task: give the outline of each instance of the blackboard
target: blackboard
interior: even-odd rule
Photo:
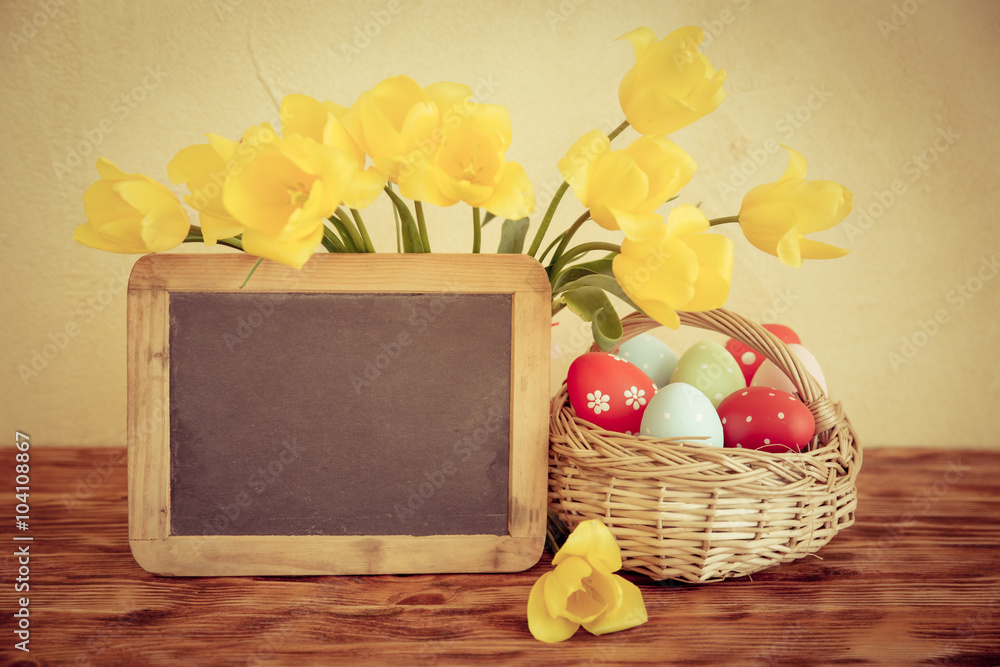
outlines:
[[[175,575],[290,574],[360,574],[521,570],[536,563],[544,539],[547,420],[549,297],[547,277],[538,262],[519,255],[317,255],[302,272],[265,261],[244,289],[239,287],[255,260],[245,255],[150,255],[136,263],[129,285],[129,489],[130,545],[139,564],[152,573]]]

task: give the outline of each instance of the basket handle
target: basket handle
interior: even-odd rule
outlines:
[[[762,326],[738,314],[722,308],[701,312],[679,312],[681,324],[724,334],[742,342],[772,361],[791,381],[796,388],[801,399],[810,410],[816,423],[816,436],[821,444],[825,444],[829,441],[838,422],[838,411],[836,406],[825,394],[822,389],[795,354],[790,351],[783,341]],[[621,344],[640,334],[662,325],[643,313],[635,312],[622,319],[623,336],[610,352],[616,353]],[[590,351],[601,351],[595,342]]]

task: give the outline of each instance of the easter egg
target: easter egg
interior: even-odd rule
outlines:
[[[662,438],[676,437],[693,438],[708,438],[699,442],[721,448],[724,443],[723,427],[713,404],[701,391],[686,383],[673,382],[657,392],[647,406],[641,425],[641,434]]]
[[[706,395],[716,408],[726,396],[739,389],[746,387],[746,382],[735,359],[719,344],[713,341],[703,340],[691,346],[680,358],[671,376],[671,382],[681,382],[693,386]]]
[[[799,451],[809,443],[815,434],[815,421],[809,409],[792,394],[769,387],[750,387],[732,394],[719,405],[718,412],[721,419],[726,447],[753,449],[776,453]]]
[[[570,403],[578,417],[606,430],[630,434],[638,433],[647,404],[657,390],[652,381],[639,368],[617,356],[601,352],[585,353],[575,359],[569,368],[567,380],[567,390]]]
[[[625,342],[620,345],[617,355],[641,369],[653,382],[656,386],[661,387],[669,383],[671,374],[678,360],[678,356],[666,343],[647,333],[644,333]]]
[[[752,380],[751,386],[770,387],[791,393],[798,392],[790,379],[770,360],[765,360],[759,367]],[[791,343],[787,345],[791,352],[796,355],[808,372],[814,377],[825,392],[827,392],[827,386],[824,374],[814,355],[800,344]]]
[[[757,370],[765,358],[762,354],[740,341],[730,338],[724,347],[738,362],[743,373],[746,384],[750,384]],[[790,328],[784,325],[776,324],[764,324],[763,327],[772,333],[786,344],[793,343],[801,343],[797,334]]]

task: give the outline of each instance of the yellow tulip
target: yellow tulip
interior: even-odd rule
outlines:
[[[749,191],[744,197],[739,214],[739,223],[745,236],[752,245],[765,252],[776,256],[787,266],[800,267],[803,259],[824,259],[842,257],[850,251],[821,242],[805,238],[806,234],[830,229],[843,220],[851,211],[853,196],[850,190],[832,181],[809,181],[805,179],[807,164],[805,158],[796,151],[785,146],[790,155],[790,162],[785,172],[777,182],[760,185]]]
[[[352,107],[338,118],[357,144],[373,161],[377,169],[393,182],[398,182],[399,171],[406,162],[413,163],[420,155],[428,156],[434,153],[442,138],[442,121],[457,104],[463,103],[473,95],[469,86],[446,82],[439,82],[423,88],[407,76],[397,76],[385,80],[361,95]]]
[[[428,155],[421,152],[403,162],[397,176],[402,196],[440,206],[448,206],[463,201],[474,207],[481,207],[498,216],[510,219],[525,218],[533,212],[535,203],[532,187],[521,164],[506,161],[506,153],[511,141],[511,125],[507,109],[502,106],[466,102],[450,110],[441,129],[438,145]]]
[[[225,208],[222,197],[223,189],[230,179],[230,175],[246,157],[259,150],[260,145],[272,141],[277,135],[268,122],[246,130],[240,142],[230,140],[215,134],[208,134],[209,143],[188,146],[177,153],[167,167],[168,177],[175,183],[185,183],[191,193],[184,199],[199,215],[202,233],[206,245],[214,245],[218,240],[238,236],[245,228]]]
[[[726,96],[722,88],[726,71],[714,69],[706,56],[697,50],[705,35],[699,27],[690,26],[676,30],[658,43],[655,34],[649,27],[641,27],[620,37],[629,40],[634,48],[636,63],[625,75],[619,87],[620,103],[628,121],[640,134],[665,135],[687,126],[717,108]]]
[[[282,136],[297,134],[342,151],[354,161],[357,168],[356,175],[344,195],[344,202],[349,208],[360,209],[369,205],[378,197],[386,183],[386,176],[373,166],[365,168],[366,160],[365,152],[351,136],[340,120],[348,112],[347,108],[329,101],[320,102],[306,95],[295,94],[284,97],[281,107]]]
[[[184,241],[190,228],[188,215],[175,195],[163,185],[142,174],[126,174],[105,158],[100,158],[96,165],[101,178],[90,186],[84,194],[84,202],[88,222],[77,226],[73,239],[85,245],[110,252],[123,253],[144,253],[164,251],[175,247]]]
[[[588,520],[579,524],[553,559],[554,570],[543,574],[533,586],[529,595],[527,610],[529,629],[535,638],[546,643],[560,642],[572,636],[581,625],[591,633],[599,635],[631,628],[646,622],[648,618],[640,590],[632,583],[613,572],[621,568],[622,562],[619,548],[610,530],[600,520]]]
[[[582,204],[590,209],[592,219],[605,229],[614,230],[621,229],[630,240],[641,240],[654,233],[664,219],[653,212],[689,182],[697,168],[692,158],[675,144],[663,137],[642,136],[623,150],[611,151],[609,138],[602,131],[594,130],[577,141],[558,164],[560,172],[573,189]]]
[[[299,135],[293,135],[283,138],[277,137],[241,158],[223,192],[224,207],[245,229],[242,236],[243,248],[247,253],[274,260],[298,268],[307,261],[322,239],[324,220],[332,214],[348,189],[358,170],[356,163],[343,152]]]
[[[649,316],[664,325],[676,329],[680,323],[677,311],[703,311],[723,306],[728,297],[733,266],[733,243],[727,238],[717,234],[703,234],[711,225],[701,210],[692,205],[681,205],[671,212],[666,223],[660,226],[651,237],[643,241],[625,240],[621,246],[621,253],[614,258],[612,267],[615,277],[629,298]]]

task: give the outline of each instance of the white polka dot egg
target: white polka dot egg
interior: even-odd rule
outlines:
[[[721,448],[724,444],[723,427],[713,404],[701,391],[686,383],[675,382],[663,387],[653,396],[643,416],[640,434],[662,438],[681,437]]]

